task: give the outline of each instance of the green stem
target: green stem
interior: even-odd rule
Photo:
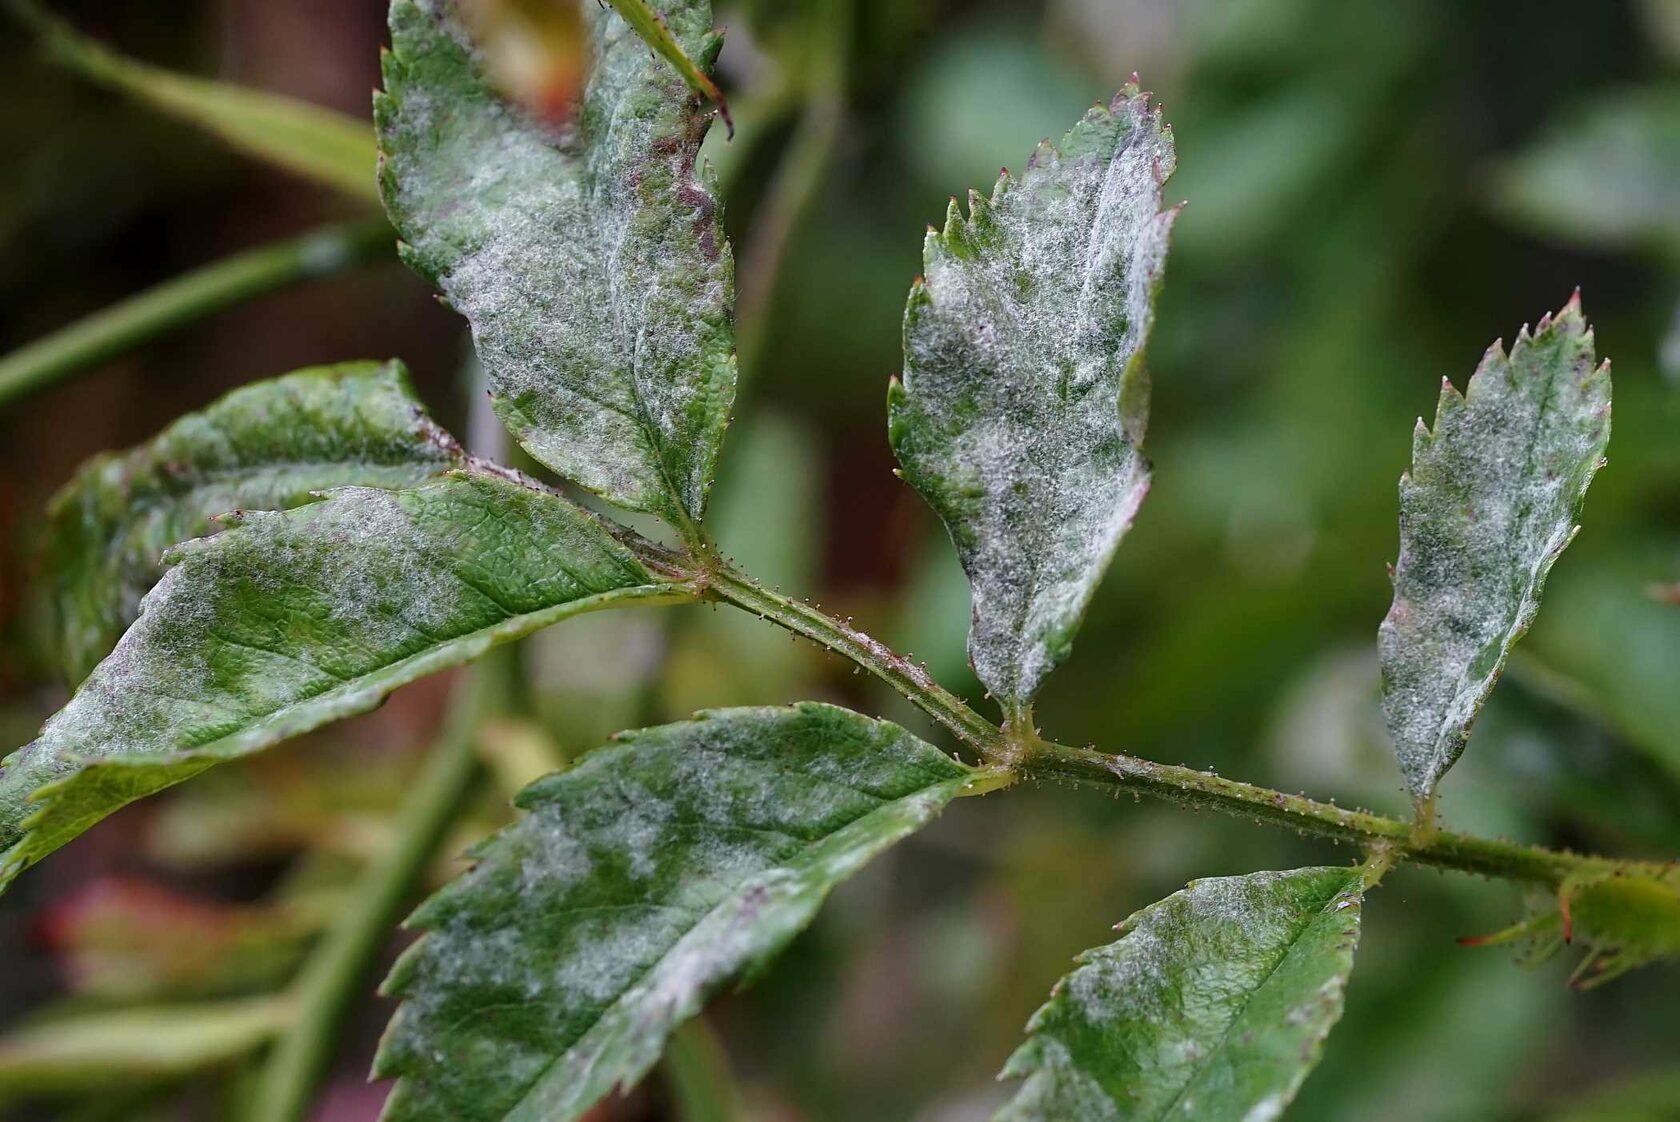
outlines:
[[[420,876],[437,849],[480,771],[473,741],[479,716],[507,693],[511,653],[501,647],[470,673],[472,677],[458,686],[448,725],[397,820],[392,848],[367,868],[349,898],[347,909],[315,949],[292,987],[297,1015],[292,1027],[277,1041],[257,1078],[248,1122],[300,1122],[305,1118],[319,1079],[335,1053],[341,1023],[368,969],[387,939]]]
[[[922,665],[912,663],[872,637],[806,603],[766,588],[748,575],[724,563],[706,577],[707,595],[744,609],[833,651],[887,683],[933,719],[990,760],[1004,754],[1004,740],[999,730],[959,698],[940,687]]]
[[[332,275],[354,265],[390,254],[395,236],[383,220],[326,227],[294,239],[246,251],[175,278],[100,311],[17,350],[0,361],[0,408],[170,331],[256,296],[307,280]]]
[[[768,589],[725,564],[706,576],[707,595],[735,605],[819,644],[878,677],[993,764],[1001,764],[1022,777],[1063,779],[1152,796],[1197,809],[1208,809],[1317,836],[1392,852],[1395,860],[1557,886],[1568,876],[1620,869],[1656,872],[1664,866],[1555,851],[1435,829],[1418,829],[1412,822],[1345,808],[1179,766],[1009,735],[932,681],[928,673],[869,636],[805,603]]]
[[[1027,777],[1064,779],[1153,796],[1196,809],[1207,809],[1335,840],[1368,846],[1391,846],[1398,860],[1555,886],[1570,874],[1630,867],[1636,864],[1527,846],[1440,830],[1420,832],[1408,821],[1345,808],[1188,768],[1057,744],[1037,744],[1021,770]]]
[[[670,1036],[663,1058],[663,1072],[676,1108],[678,1122],[737,1122],[744,1115],[735,1081],[720,1041],[703,1016],[682,1023]]]
[[[742,380],[750,384],[758,372],[770,320],[771,305],[788,246],[820,194],[841,135],[845,112],[845,83],[851,33],[852,5],[841,0],[828,0],[814,24],[813,59],[804,108],[786,152],[771,179],[761,215],[754,223],[741,251],[737,305],[737,351]]]

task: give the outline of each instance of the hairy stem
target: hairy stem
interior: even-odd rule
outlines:
[[[1441,830],[1419,831],[1409,821],[1353,810],[1183,767],[1045,742],[1037,746],[1021,769],[1029,777],[1057,778],[1154,796],[1197,809],[1208,809],[1306,833],[1375,848],[1390,846],[1397,860],[1555,886],[1570,874],[1624,868],[1636,864],[1527,846]]]
[[[990,761],[1003,753],[1003,738],[998,729],[959,698],[943,689],[921,665],[915,664],[849,624],[835,619],[805,601],[798,601],[767,588],[749,576],[725,564],[705,576],[708,596],[734,605],[808,639],[841,656],[879,678]]]
[[[0,360],[0,408],[69,377],[151,339],[259,295],[304,281],[331,275],[368,260],[391,255],[395,236],[383,219],[323,228],[297,238],[243,252],[163,283],[102,310],[23,347]]]
[[[335,1053],[341,1023],[374,960],[480,772],[473,742],[479,717],[510,691],[514,676],[510,648],[498,648],[459,687],[446,728],[398,817],[392,848],[368,867],[349,896],[348,910],[331,926],[292,986],[297,1019],[277,1041],[257,1078],[247,1122],[300,1122],[305,1118],[321,1076]]]
[[[878,677],[993,764],[1004,765],[1021,777],[1062,779],[1157,797],[1197,809],[1207,809],[1330,839],[1353,842],[1403,861],[1557,887],[1569,875],[1623,869],[1659,870],[1657,865],[1555,851],[1432,828],[1420,829],[1408,821],[1345,808],[1183,767],[1031,739],[1021,744],[932,680],[928,673],[869,636],[805,603],[768,589],[725,564],[705,578],[709,596],[738,606],[825,647]]]

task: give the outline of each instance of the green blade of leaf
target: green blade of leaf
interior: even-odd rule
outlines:
[[[536,782],[518,800],[529,815],[479,848],[476,868],[421,907],[411,922],[428,933],[395,967],[386,990],[405,999],[383,1042],[376,1073],[401,1078],[387,1105],[386,1120],[575,1120],[615,1086],[629,1087],[657,1060],[668,1033],[728,983],[758,970],[809,922],[829,890],[882,850],[923,825],[979,775],[893,725],[827,705],[807,703],[792,707],[719,710],[686,722],[627,733],[573,769]]]
[[[1122,939],[1084,953],[1029,1024],[1029,1039],[1009,1060],[1002,1075],[1027,1081],[996,1122],[1078,1122],[1195,1119],[1199,1122],[1269,1122],[1278,1118],[1318,1059],[1322,1042],[1339,1017],[1359,931],[1366,869],[1345,867],[1304,869],[1201,880],[1132,916],[1121,925]]]
[[[218,536],[189,542],[170,551],[171,567],[142,602],[138,620],[34,741],[7,759],[0,775],[0,885],[117,808],[225,761],[376,706],[392,690],[429,673],[471,660],[494,646],[581,612],[629,601],[687,598],[685,587],[656,580],[595,518],[538,485],[482,465],[413,489],[397,491],[352,487],[291,511],[249,514]]]
[[[54,58],[87,77],[213,134],[236,150],[370,203],[378,201],[375,172],[378,154],[369,124],[300,100],[181,74],[129,59],[84,36],[32,0],[6,0],[12,12],[35,29]]]
[[[1019,179],[1003,174],[989,201],[972,192],[966,221],[953,199],[943,231],[929,231],[924,248],[925,278],[911,290],[904,321],[905,376],[889,390],[890,437],[904,476],[940,515],[956,546],[974,593],[969,652],[979,678],[1013,718],[1026,708],[1047,674],[1066,656],[1086,607],[1148,488],[1148,466],[1139,449],[1148,401],[1143,356],[1175,209],[1161,211],[1161,186],[1174,167],[1173,138],[1146,96],[1131,84],[1107,107],[1096,107],[1056,146],[1042,144]]]
[[[708,121],[681,81],[614,12],[587,3],[594,65],[574,124],[559,132],[493,93],[465,41],[451,3],[392,0],[392,49],[384,61],[385,87],[375,111],[383,158],[380,182],[408,264],[434,281],[471,324],[498,413],[535,459],[622,507],[652,512],[685,531],[700,520],[734,394],[733,267],[707,171],[695,164]],[[662,0],[658,13],[686,53],[709,66],[720,45],[706,0]]]
[[[83,1096],[101,1089],[131,1089],[138,1083],[171,1079],[239,1058],[256,1050],[290,1023],[295,1012],[289,999],[265,997],[198,1005],[142,1007],[72,1013],[23,1027],[0,1039],[0,1103],[41,1095]]]
[[[706,71],[696,64],[674,37],[663,16],[653,10],[645,0],[606,0],[647,44],[673,65],[692,89],[715,104],[731,138],[734,134],[734,124],[727,101],[716,83]]]
[[[215,516],[240,509],[287,509],[312,501],[315,493],[348,484],[393,489],[416,485],[466,461],[456,443],[425,414],[400,363],[356,363],[310,369],[238,389],[202,411],[180,419],[154,439],[126,453],[94,458],[55,499],[49,515],[48,557],[66,675],[77,683],[104,657],[137,614],[140,599],[161,574],[161,556],[169,546],[213,532]]]
[[[1379,631],[1385,718],[1406,783],[1420,803],[1430,800],[1438,782],[1463,751],[1471,725],[1537,610],[1546,574],[1577,531],[1576,520],[1586,489],[1602,462],[1610,432],[1611,385],[1608,362],[1595,366],[1593,334],[1575,296],[1555,317],[1545,316],[1531,336],[1525,326],[1508,355],[1497,341],[1485,354],[1463,396],[1444,379],[1433,432],[1419,419],[1414,435],[1412,468],[1400,481],[1400,550],[1393,577],[1395,599]]]

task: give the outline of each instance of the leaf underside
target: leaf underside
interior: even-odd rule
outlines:
[[[596,519],[550,491],[497,470],[475,465],[416,488],[396,491],[351,487],[290,511],[249,514],[215,537],[189,542],[171,551],[168,570],[142,602],[136,623],[33,742],[8,758],[0,772],[0,884],[121,806],[228,760],[371,708],[401,684],[477,657],[490,647],[574,614],[620,602],[670,594]]]
[[[719,710],[676,724],[626,733],[570,770],[533,783],[518,800],[528,816],[477,848],[477,867],[423,905],[410,922],[428,933],[397,963],[386,989],[404,1000],[381,1048],[376,1075],[401,1077],[386,1107],[386,1122],[414,1120],[565,1122],[579,1117],[615,1086],[630,1087],[657,1059],[667,1034],[728,983],[753,974],[809,922],[828,891],[884,848],[926,823],[970,781],[974,773],[896,726],[827,705],[807,703],[791,707]]]
[[[425,414],[400,363],[349,363],[306,370],[237,390],[202,411],[180,419],[153,440],[124,454],[97,456],[56,496],[50,512],[48,555],[64,670],[72,685],[83,680],[134,619],[141,599],[162,573],[161,556],[172,545],[213,532],[217,515],[241,509],[287,509],[312,501],[315,492],[348,485],[394,488],[416,485],[465,461],[456,443]]]
[[[679,76],[610,9],[586,3],[594,61],[580,110],[562,131],[538,121],[494,93],[466,41],[450,0],[394,0],[390,12],[392,40],[375,114],[381,145],[380,184],[409,265],[438,284],[449,302],[469,320],[499,414],[535,459],[620,506],[655,513],[677,527],[699,522],[734,394],[733,267],[708,173],[697,167],[697,152],[710,120]],[[706,0],[663,0],[656,7],[683,51],[708,67],[720,46]]]
[[[1269,1122],[1279,1117],[1319,1058],[1322,1041],[1341,1015],[1344,990],[1359,932],[1364,870],[1344,867],[1304,869],[1201,880],[1129,918],[1119,941],[1085,952],[1029,1024],[1029,1039],[1010,1059],[1002,1075],[1026,1080],[1014,1100],[997,1115],[997,1122],[1189,1122]]]
[[[1595,365],[1593,335],[1574,297],[1555,317],[1544,317],[1532,335],[1524,327],[1507,356],[1498,342],[1487,351],[1463,396],[1444,380],[1433,432],[1419,422],[1414,436],[1412,469],[1400,480],[1400,550],[1394,573],[1394,601],[1379,631],[1384,713],[1401,769],[1415,798],[1426,801],[1463,750],[1471,725],[1501,673],[1511,649],[1533,622],[1546,576],[1577,530],[1576,520],[1587,486],[1602,463],[1610,432],[1611,386],[1608,363]]]
[[[1175,161],[1171,134],[1136,86],[1127,86],[1108,107],[1095,107],[1058,145],[1042,144],[1019,179],[1004,173],[988,201],[972,191],[967,220],[953,200],[944,231],[930,231],[924,245],[924,278],[911,291],[904,319],[905,374],[889,393],[889,432],[903,475],[940,514],[973,588],[969,653],[982,684],[1012,713],[1026,707],[1048,673],[1068,654],[1081,617],[1148,488],[1148,466],[1139,449],[1148,402],[1142,359],[1175,210],[1161,210],[1161,188]]]

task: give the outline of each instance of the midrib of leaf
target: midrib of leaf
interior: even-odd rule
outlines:
[[[156,790],[192,777],[225,758],[239,756],[299,735],[328,721],[362,712],[376,704],[387,689],[473,658],[501,642],[518,638],[573,616],[625,603],[676,603],[692,598],[685,586],[645,585],[612,590],[506,619],[490,627],[441,640],[422,636],[436,645],[353,678],[340,678],[328,669],[241,642],[237,646],[297,662],[326,677],[337,677],[339,682],[305,698],[247,719],[242,730],[204,742],[184,744],[166,753],[135,753],[91,759],[81,770],[39,787],[32,798],[43,802],[87,772],[107,768],[169,767],[168,778]],[[21,871],[27,855],[15,852],[29,841],[47,807],[19,823],[21,834],[12,847],[0,853],[0,890]],[[55,826],[55,833],[78,833],[103,819],[109,811],[103,808],[92,814],[76,815]]]
[[[622,218],[617,224],[609,255],[615,267],[608,272],[613,297],[611,308],[616,336],[622,349],[628,350],[631,356],[631,372],[628,383],[636,412],[635,420],[652,455],[668,496],[675,500],[671,512],[680,519],[679,529],[687,540],[696,541],[697,531],[685,492],[673,475],[669,461],[669,448],[647,404],[644,388],[645,375],[639,333],[630,341],[623,308],[630,302],[624,299],[623,284],[626,270],[618,266],[629,238],[630,222]],[[599,193],[594,183],[595,171],[591,164],[588,169],[591,193]],[[598,211],[606,209],[597,204]]]
[[[598,1029],[607,1015],[622,1006],[626,998],[667,964],[698,946],[710,932],[703,930],[709,922],[720,921],[735,903],[761,885],[787,879],[796,881],[820,867],[823,850],[843,849],[854,838],[868,839],[876,822],[888,822],[914,802],[942,793],[947,788],[958,791],[972,781],[967,775],[934,783],[899,799],[884,799],[864,791],[879,802],[878,806],[819,839],[801,840],[801,847],[783,859],[778,867],[758,872],[728,890],[690,925],[688,931],[621,991],[614,1000],[604,1005],[586,1028],[564,1047],[529,1085],[515,1107],[505,1117],[511,1122],[537,1122],[537,1118],[526,1119],[527,1107],[552,1074]],[[711,829],[729,829],[712,823],[690,822]],[[638,906],[678,908],[647,903]],[[807,782],[817,778],[799,772]],[[844,786],[829,780],[829,786]],[[794,837],[776,830],[782,837]]]
[[[1534,604],[1541,573],[1547,566],[1550,553],[1541,553],[1530,565],[1519,593],[1519,607],[1517,615],[1499,638],[1499,645],[1505,652],[1498,661],[1506,661],[1509,649],[1529,625],[1524,616],[1524,609]],[[1534,478],[1535,455],[1540,435],[1555,397],[1556,380],[1548,380],[1525,448],[1524,478]],[[1450,734],[1444,726],[1446,715],[1466,698],[1479,692],[1480,681],[1469,681],[1446,703],[1436,708],[1435,719],[1439,730],[1436,751],[1440,754],[1442,743]],[[1526,497],[1505,537],[1506,544],[1513,546],[1525,536],[1519,531],[1526,527],[1534,509],[1534,503]],[[1508,367],[1507,383],[1515,384],[1516,367],[1512,362]],[[1516,550],[1511,547],[1507,552],[1515,556]]]
[[[693,546],[735,383],[729,305],[733,269],[707,176],[695,157],[709,117],[699,113],[670,62],[656,57],[616,11],[589,9],[589,43],[595,63],[577,119],[565,130],[548,129],[497,93],[451,21],[457,0],[392,3],[393,51],[376,109],[386,157],[381,183],[411,264],[437,283],[472,323],[499,412],[538,460],[610,502],[659,515]],[[663,0],[658,6],[673,33],[709,60],[717,46],[707,0]],[[492,195],[457,201],[457,181],[483,173],[500,186]],[[460,117],[430,121],[428,104],[463,98]]]
[[[1119,144],[1109,155],[1102,196],[1086,236],[1086,248],[1081,267],[1080,329],[1091,326],[1091,289],[1100,256],[1101,232],[1114,203],[1112,188],[1118,175],[1120,158],[1134,146],[1139,133],[1134,130],[1126,133]],[[1016,636],[1024,634],[1028,618],[1041,590],[1045,558],[1050,554],[1045,545],[1049,530],[1049,524],[1041,518],[1032,520],[1033,538],[1038,547],[1031,552],[1030,595],[1022,598],[1014,615]],[[1128,317],[1127,329],[1129,334],[1133,329],[1133,321]],[[1056,481],[1060,491],[1062,482],[1058,477]],[[1116,409],[1116,425],[1121,422]]]
[[[975,593],[968,649],[983,683],[1003,707],[1009,726],[1024,725],[1043,679],[1067,657],[1079,623],[1147,487],[1148,472],[1139,447],[1142,414],[1134,375],[1152,314],[1151,302],[1175,208],[1161,208],[1161,186],[1172,160],[1170,131],[1134,84],[1092,110],[1056,145],[1044,142],[1019,177],[1002,176],[987,199],[972,191],[966,216],[954,199],[942,230],[931,230],[924,244],[924,280],[913,286],[904,321],[904,377],[889,394],[889,433],[907,478],[933,506],[950,533]]]
[[[1109,155],[1101,199],[1086,238],[1087,247],[1083,262],[1080,307],[1082,328],[1090,326],[1094,318],[1091,314],[1091,286],[1100,256],[1101,232],[1115,205],[1115,189],[1121,158],[1136,145],[1139,133],[1136,129],[1126,133]],[[1127,328],[1129,334],[1134,331],[1133,317],[1128,317]]]
[[[1296,928],[1286,947],[1270,966],[1261,980],[1244,996],[1220,1035],[1216,1045],[1195,1068],[1171,1101],[1155,1117],[1161,1121],[1170,1118],[1211,1067],[1214,1059],[1222,1054],[1232,1034],[1258,996],[1271,982],[1278,972],[1298,952],[1302,938],[1348,890],[1349,885],[1345,883]],[[1358,870],[1350,870],[1350,878],[1358,878]]]

